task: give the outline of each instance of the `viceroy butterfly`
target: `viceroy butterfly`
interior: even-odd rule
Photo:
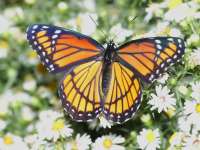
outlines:
[[[67,72],[60,84],[59,89],[59,95],[65,110],[67,111],[73,120],[80,121],[90,121],[97,117],[98,115],[103,114],[107,120],[118,123],[125,122],[133,116],[141,103],[141,96],[142,92],[140,80],[151,82],[156,78],[171,65],[180,60],[184,53],[185,46],[184,42],[181,38],[173,37],[159,37],[145,38],[131,41],[117,48],[115,44],[112,40],[107,44],[107,48],[105,48],[95,40],[83,34],[70,30],[50,25],[39,24],[35,24],[28,27],[27,32],[27,38],[32,48],[36,50],[42,62],[49,72],[58,73],[58,72],[67,71]]]

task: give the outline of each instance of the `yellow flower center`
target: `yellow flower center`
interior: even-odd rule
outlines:
[[[155,139],[155,135],[153,131],[152,130],[148,130],[146,134],[146,140],[150,143],[152,143]]]
[[[112,140],[108,138],[105,138],[103,142],[103,146],[108,149],[112,147]]]
[[[200,113],[200,102],[198,105],[197,103],[195,109],[197,113]]]
[[[37,53],[34,51],[30,50],[27,55],[29,59],[30,57],[30,59],[33,58],[37,58]]]
[[[0,41],[0,48],[8,48],[8,43],[3,41]]]
[[[59,119],[55,121],[54,122],[52,126],[52,130],[57,131],[59,131],[64,128],[64,120],[63,119]]]
[[[72,144],[71,150],[78,150],[78,147],[76,141],[72,141],[71,145]]]
[[[169,9],[172,9],[176,7],[182,3],[182,0],[170,0],[168,5]]]
[[[166,97],[165,96],[161,96],[160,98],[164,103],[166,101]]]
[[[12,137],[8,135],[6,135],[3,139],[3,140],[6,145],[10,145],[14,143]]]

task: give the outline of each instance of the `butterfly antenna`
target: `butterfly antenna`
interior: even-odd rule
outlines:
[[[121,34],[122,31],[118,32],[118,33],[114,35],[113,40],[120,34]],[[129,22],[133,22],[138,16],[134,16],[136,17],[130,19]]]
[[[97,27],[101,32],[105,39],[106,39],[106,33],[100,28],[99,27],[97,23],[92,17],[92,16],[89,15],[90,19],[94,22]]]

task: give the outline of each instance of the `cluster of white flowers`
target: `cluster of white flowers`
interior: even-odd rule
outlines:
[[[192,90],[191,94],[191,98],[190,100],[186,100],[184,104],[183,110],[178,119],[178,132],[176,132],[171,136],[170,141],[170,148],[180,147],[181,148],[184,150],[190,150],[188,149],[194,150],[198,150],[200,147],[200,103],[200,94],[199,96],[200,90],[200,82],[196,82],[191,84],[191,90]]]
[[[151,98],[152,97],[148,102],[149,105],[150,103],[151,107],[152,105],[151,110],[159,109],[158,110],[159,113],[163,111],[165,111],[165,112],[169,109],[173,109],[176,104],[176,99],[175,99],[173,94],[169,94],[170,92],[170,91],[167,87],[167,86],[162,87],[161,85],[157,86],[156,87],[156,94],[151,94]]]

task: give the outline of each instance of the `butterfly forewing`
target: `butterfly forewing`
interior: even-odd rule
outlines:
[[[27,33],[27,38],[30,44],[37,52],[42,62],[45,66],[50,72],[56,72],[65,71],[76,65],[81,65],[79,64],[87,62],[93,60],[94,60],[101,55],[101,54],[104,49],[101,45],[94,40],[89,37],[70,30],[64,29],[59,27],[47,25],[36,24],[29,27],[28,26]]]
[[[132,41],[126,44],[119,47],[117,52],[121,63],[122,63],[128,67],[138,75],[138,76],[146,81],[150,82],[154,79],[158,77],[162,72],[166,70],[168,66],[173,64],[176,62],[183,56],[185,47],[184,42],[182,39],[174,37],[156,37],[154,38],[146,38]]]

